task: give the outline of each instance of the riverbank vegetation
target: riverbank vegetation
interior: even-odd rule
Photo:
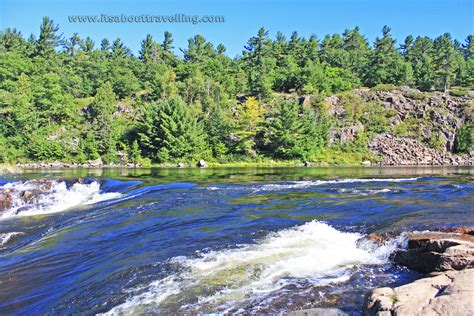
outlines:
[[[161,40],[148,35],[144,38],[137,56],[119,39],[104,39],[99,43],[75,33],[69,39],[62,36],[58,26],[46,16],[41,24],[39,35],[26,38],[17,30],[9,28],[0,33],[0,162],[52,161],[56,160],[81,163],[100,158],[106,163],[139,162],[143,164],[189,162],[203,159],[216,163],[237,163],[273,161],[324,161],[332,163],[351,163],[374,158],[367,148],[367,140],[371,134],[387,131],[390,113],[378,104],[362,104],[353,99],[350,90],[363,86],[382,90],[404,85],[422,90],[412,98],[425,98],[423,91],[448,90],[454,95],[466,95],[474,86],[474,35],[468,35],[464,43],[460,43],[447,33],[435,38],[409,36],[398,46],[389,27],[384,27],[380,35],[371,46],[357,27],[339,34],[305,38],[294,32],[288,37],[279,32],[273,39],[263,27],[245,45],[241,55],[233,59],[227,56],[224,45],[211,43],[199,35],[190,38],[178,57],[174,48],[172,33],[166,32]],[[328,144],[330,128],[338,123],[336,118],[328,114],[325,97],[337,93],[346,103],[347,118],[356,121],[366,120],[370,127],[354,140],[343,145]],[[466,151],[472,142],[472,125],[466,125],[457,144],[460,151]],[[298,102],[301,95],[311,95],[311,102]]]

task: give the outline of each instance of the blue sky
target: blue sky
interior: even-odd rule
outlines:
[[[392,29],[392,34],[401,42],[407,34],[436,36],[449,31],[453,37],[463,42],[466,36],[474,33],[474,0],[372,0],[327,0],[321,1],[299,0],[274,1],[266,0],[187,0],[127,1],[93,0],[60,1],[55,0],[0,0],[0,28],[15,27],[26,35],[33,33],[38,34],[42,16],[50,16],[60,27],[65,36],[69,37],[76,31],[82,37],[90,36],[99,44],[101,39],[105,37],[112,39],[119,37],[136,53],[142,40],[148,32],[161,42],[165,30],[170,31],[175,39],[175,47],[185,47],[187,39],[196,34],[200,34],[215,44],[222,43],[226,46],[228,55],[232,57],[240,54],[246,41],[262,26],[269,30],[272,37],[280,30],[289,37],[292,31],[297,30],[300,35],[309,36],[314,33],[320,38],[329,33],[341,32],[358,25],[371,42],[379,35],[383,25],[388,24]],[[136,15],[134,14],[171,15],[177,13],[192,15],[225,15],[226,22],[222,24],[174,24],[166,23],[85,24],[69,23],[67,16],[72,15],[99,15],[103,13],[110,15],[119,14]]]

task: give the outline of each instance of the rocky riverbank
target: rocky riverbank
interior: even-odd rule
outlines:
[[[474,102],[472,96],[457,97],[441,92],[423,92],[407,87],[395,87],[385,90],[375,90],[364,88],[354,90],[349,94],[332,96],[325,99],[329,113],[336,122],[330,130],[329,139],[329,144],[338,145],[344,145],[359,141],[367,137],[367,148],[379,158],[379,164],[386,165],[473,165],[474,149],[472,143],[464,154],[459,154],[457,146],[460,139],[459,134],[462,129],[470,131],[471,136],[474,116]],[[378,109],[366,113],[363,109]]]
[[[431,148],[412,137],[395,137],[390,134],[380,134],[373,138],[369,143],[369,149],[381,157],[381,165],[396,165],[400,166],[407,165],[450,165],[454,166],[467,165],[473,165],[474,159],[469,155],[454,155],[448,151]]]
[[[56,161],[52,162],[48,162],[28,163],[22,164],[20,163],[16,165],[16,167],[26,169],[54,168],[60,169],[71,168],[140,168],[142,164],[138,163],[126,163],[120,164],[112,163],[106,164],[100,159],[90,161],[86,163],[68,163]]]
[[[396,252],[392,258],[395,263],[426,274],[424,277],[409,284],[393,288],[386,287],[374,289],[367,293],[363,309],[364,315],[369,316],[410,315],[451,315],[455,316],[474,315],[474,229],[464,229],[457,233],[436,232],[424,233],[408,233],[408,248]],[[378,236],[375,241],[379,240],[387,236]]]

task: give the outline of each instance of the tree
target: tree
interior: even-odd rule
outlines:
[[[112,59],[122,59],[126,57],[131,55],[131,50],[127,47],[125,45],[120,39],[121,38],[117,38],[113,43],[111,47],[111,55]]]
[[[97,144],[98,152],[102,155],[115,152],[115,145],[113,142],[114,137],[113,132],[113,114],[115,110],[116,98],[110,82],[106,82],[97,89],[96,94],[90,106],[90,115],[91,125],[94,137]]]
[[[414,82],[416,87],[422,90],[426,91],[430,90],[433,86],[434,82],[434,78],[433,49],[433,44],[432,40],[426,37],[417,37],[414,41],[410,46],[406,53],[407,60],[411,63],[413,71]]]
[[[270,156],[281,159],[301,159],[304,154],[305,145],[304,122],[301,118],[300,111],[300,107],[297,102],[285,101],[280,101],[277,105],[275,112],[266,125],[264,132],[264,145],[267,152]]]
[[[38,56],[46,57],[52,54],[54,50],[58,45],[61,39],[61,35],[57,34],[59,30],[59,26],[54,24],[53,20],[48,17],[43,17],[42,24],[40,30],[40,35],[36,43],[36,49],[35,54]]]
[[[81,41],[80,41],[79,45],[82,51],[88,54],[89,53],[91,53],[94,49],[95,43],[90,37],[86,37],[86,39]]]
[[[455,72],[458,66],[460,61],[458,52],[456,52],[450,33],[445,33],[434,40],[434,56],[433,60],[435,72],[434,82],[437,89],[443,89],[445,92],[453,82],[455,78]]]
[[[279,100],[273,113],[266,121],[264,130],[262,143],[264,149],[269,156],[279,159],[298,159],[305,160],[310,158],[311,154],[326,144],[327,139],[328,123],[321,114],[319,115],[311,109],[305,109],[297,102],[285,100]]]
[[[374,46],[374,51],[369,61],[369,63],[365,73],[365,83],[370,86],[373,86],[382,83],[393,84],[397,85],[410,83],[412,72],[411,67],[408,63],[404,61],[402,56],[398,52],[395,46],[396,41],[393,38],[390,33],[391,29],[387,26],[384,26],[382,33],[382,37],[377,37]]]
[[[77,47],[81,41],[80,37],[79,37],[78,33],[74,33],[73,36],[66,41],[65,46],[66,51],[69,55],[74,56],[77,52]]]
[[[267,97],[271,94],[271,90],[273,85],[273,69],[275,68],[276,62],[270,53],[271,47],[271,41],[268,37],[268,32],[263,27],[259,29],[257,36],[251,38],[245,47],[246,51],[244,51],[243,56],[248,75],[248,82],[249,92],[259,100]]]
[[[152,35],[148,34],[141,44],[141,48],[139,52],[139,59],[145,62],[149,61],[150,59],[153,48],[154,43],[153,40]]]
[[[262,127],[264,108],[255,97],[248,97],[245,102],[238,104],[237,109],[237,116],[235,121],[233,122],[232,131],[234,142],[234,150],[238,153],[248,156],[256,156],[256,138]]]
[[[345,52],[345,55],[343,61],[343,68],[350,71],[359,78],[363,77],[363,72],[367,66],[371,53],[369,45],[366,38],[360,33],[360,29],[356,26],[353,30],[347,30],[343,33],[342,42],[342,47]]]
[[[206,137],[201,125],[196,118],[190,115],[183,100],[179,97],[172,97],[171,99],[162,101],[158,103],[150,105],[143,114],[139,121],[138,130],[139,141],[145,152],[150,154],[153,159],[160,162],[164,162],[185,159],[185,160],[198,159],[208,156],[206,142]]]

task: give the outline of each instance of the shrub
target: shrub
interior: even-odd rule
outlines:
[[[373,91],[392,91],[397,89],[397,87],[395,85],[391,84],[378,84],[370,89]]]
[[[464,125],[460,128],[456,134],[455,143],[455,152],[460,153],[469,153],[472,149],[473,145],[474,133],[474,125],[473,123],[469,123]]]

